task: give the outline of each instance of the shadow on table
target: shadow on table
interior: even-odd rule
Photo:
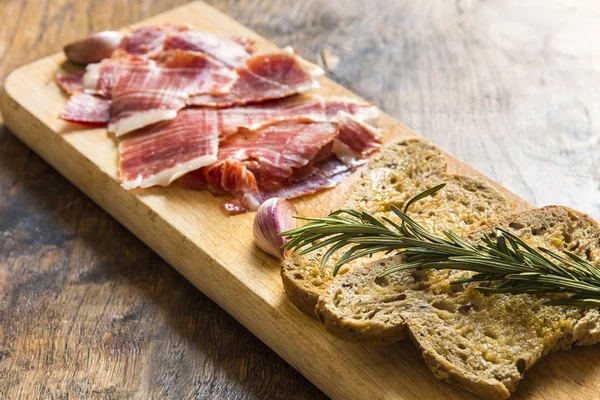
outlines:
[[[64,387],[71,395],[92,382],[96,391],[154,398],[326,398],[321,392],[272,351],[181,276],[157,255],[91,201],[10,133],[5,126],[0,126],[0,238],[0,265],[10,280],[0,280],[0,293],[4,293],[8,307],[0,312],[0,321],[5,329],[23,337],[47,335],[47,326],[57,324],[50,334],[52,342],[43,342],[34,352],[22,341],[16,341],[7,356],[25,360],[38,359],[39,381],[28,383],[44,387]],[[27,367],[16,368],[14,374],[24,373]]]

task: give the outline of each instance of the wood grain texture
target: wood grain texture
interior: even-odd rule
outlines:
[[[11,134],[5,126],[0,126],[0,399],[8,399],[232,399],[318,399],[327,397],[298,372],[196,288]],[[153,1],[144,5],[126,1],[10,1],[0,1],[0,83],[14,68],[60,50],[64,43],[91,32],[124,26],[184,3],[180,1]]]
[[[0,132],[0,348],[0,399],[72,399],[237,398],[286,398],[307,399],[325,397],[313,385],[175,271],[171,267],[3,128]]]
[[[590,213],[598,219],[600,167],[597,129],[592,118],[597,110],[598,54],[592,45],[599,6],[564,9],[550,1],[541,9],[524,10],[508,1],[468,2],[417,2],[381,1],[370,7],[358,1],[337,3],[322,1],[293,2],[244,1],[214,4],[279,45],[292,44],[307,58],[321,63],[335,79],[369,99],[423,134],[537,204],[562,203]],[[249,334],[183,280],[148,250],[3,130],[1,148],[0,230],[6,239],[2,246],[0,284],[3,295],[0,311],[0,378],[11,384],[0,384],[0,397],[52,397],[84,395],[102,397],[208,397],[313,398],[319,393]],[[57,50],[65,42],[91,31],[123,26],[171,7],[177,2],[157,2],[141,6],[120,1],[96,2],[8,2],[0,3],[0,74]],[[596,389],[598,350],[593,348],[552,356],[529,372],[518,393],[544,399],[546,393],[568,394],[572,383]],[[89,270],[100,270],[100,283],[78,278]],[[396,346],[415,362],[420,362],[414,350],[403,344]],[[220,349],[232,341],[238,343],[228,359]],[[141,303],[146,311],[128,317]],[[447,396],[461,396],[441,385]],[[427,372],[417,364],[416,377]],[[367,352],[366,362],[377,363]],[[227,334],[238,332],[228,343]]]

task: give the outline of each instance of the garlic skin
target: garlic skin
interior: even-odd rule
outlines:
[[[297,211],[293,204],[287,200],[279,198],[271,198],[260,205],[255,216],[253,227],[254,241],[261,249],[271,255],[280,259],[285,259],[285,250],[280,246],[285,243],[286,239],[278,235],[280,232],[295,229],[296,225],[296,221],[293,217],[297,215]]]
[[[123,37],[122,33],[114,31],[104,31],[88,35],[84,38],[69,44],[64,47],[64,52],[68,59],[72,62],[85,65],[99,62],[103,59],[109,57],[112,53],[119,45]]]

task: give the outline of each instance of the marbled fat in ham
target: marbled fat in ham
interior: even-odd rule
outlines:
[[[115,81],[111,94],[112,100],[110,114],[109,130],[119,137],[132,131],[154,123],[175,118],[177,112],[186,106],[186,101],[189,95],[199,93],[220,93],[229,89],[238,77],[235,73],[201,54],[191,53],[179,50],[163,52],[161,60],[157,63],[151,62],[145,66],[136,64],[124,66],[126,73],[121,72]]]
[[[308,122],[338,122],[338,110],[344,110],[360,121],[368,121],[372,123],[378,119],[379,111],[371,104],[346,97],[325,98],[320,96],[312,96],[306,98],[287,100],[276,100],[266,101],[256,105],[236,106],[219,110],[221,124],[220,131],[223,138],[235,133],[240,128],[245,128],[253,130],[279,122],[285,121]]]
[[[188,187],[199,189],[207,188],[216,194],[225,194],[229,193],[239,197],[248,192],[258,192],[260,188],[267,189],[274,189],[293,176],[296,171],[300,171],[311,164],[321,154],[321,150],[325,148],[330,152],[330,144],[338,132],[335,124],[327,123],[315,123],[303,124],[291,122],[284,122],[253,131],[244,130],[221,142],[219,148],[218,159],[216,163],[182,178],[181,183]],[[232,173],[241,173],[245,176],[242,178],[231,176]],[[247,178],[251,174],[253,179]],[[231,183],[240,183],[237,186]]]
[[[122,186],[128,189],[139,187],[143,188],[157,185],[166,186],[179,177],[186,173],[214,163],[217,159],[219,138],[215,123],[212,122],[217,119],[215,110],[199,113],[192,109],[185,109],[180,112],[175,119],[157,124],[146,128],[119,143],[119,167]]]
[[[83,79],[84,71],[80,71],[78,72],[66,74],[58,73],[55,74],[54,79],[57,84],[66,94],[71,95],[80,92],[84,91],[83,83]]]
[[[88,94],[83,92],[83,71],[67,74],[63,74],[57,73],[54,78],[59,87],[70,96],[69,100],[59,115],[59,118],[69,122],[92,126],[105,126],[109,119],[109,112],[110,102],[106,99]]]
[[[179,180],[183,185],[195,189],[208,189],[217,194],[233,194],[237,200],[224,202],[225,208],[232,213],[255,209],[265,200],[272,197],[290,198],[312,193],[325,188],[333,187],[347,175],[366,162],[365,157],[378,148],[381,140],[378,130],[360,122],[355,116],[339,111],[336,123],[326,122],[302,123],[287,121],[261,128],[254,131],[243,130],[221,142],[217,162],[207,167],[184,176]],[[357,140],[357,145],[345,143],[349,140]],[[337,146],[344,150],[340,155],[336,151]],[[236,177],[230,174],[243,174]]]
[[[119,46],[118,50],[124,54],[137,55],[153,55],[158,54],[163,51],[165,38],[166,38],[169,31],[177,29],[169,26],[162,27],[150,26],[144,26],[134,30],[123,38]]]
[[[232,195],[236,198],[223,204],[230,213],[252,210],[270,197],[293,198],[333,187],[365,161],[366,157],[380,146],[380,131],[370,125],[377,120],[378,112],[371,104],[347,98],[290,97],[316,87],[322,70],[298,57],[291,48],[276,52],[255,54],[252,39],[222,37],[181,26],[139,27],[126,36],[111,57],[97,64],[88,65],[85,74],[57,75],[56,82],[71,97],[60,117],[65,120],[94,125],[109,124],[109,130],[117,136],[135,132],[119,143],[119,169],[123,187],[128,189],[170,184],[175,180],[195,189],[207,189],[218,195]]]
[[[251,55],[253,51],[253,46],[251,41],[219,36],[213,34],[208,32],[189,29],[170,32],[165,39],[164,44],[165,49],[177,49],[203,53],[212,57],[216,60],[230,67],[243,67],[246,61]]]
[[[365,157],[378,149],[381,143],[381,132],[380,130],[364,122],[356,116],[339,110],[338,115],[338,124],[339,128],[338,135],[334,141],[333,152],[337,155],[340,160],[349,165],[356,163],[360,164]]]
[[[218,159],[222,160],[231,159],[245,162],[256,177],[259,186],[263,188],[273,188],[278,186],[289,178],[296,170],[306,166],[316,157],[320,150],[333,140],[337,133],[337,127],[330,123],[322,123],[300,124],[292,122],[284,122],[253,131],[241,132],[220,143]],[[214,167],[219,167],[217,162]],[[232,193],[239,193],[239,190]]]
[[[335,187],[355,169],[343,163],[334,155],[330,156],[318,162],[314,165],[315,169],[315,173],[308,176],[304,176],[293,180],[286,184],[274,190],[261,190],[254,192],[248,192],[238,199],[224,201],[222,204],[225,210],[231,214],[237,214],[255,210],[266,200],[276,197],[290,199],[316,193],[322,190]]]
[[[79,123],[80,124],[94,126],[106,126],[110,116],[109,113],[110,101],[104,98],[81,92],[77,92],[72,95],[59,115],[59,118],[69,122]]]
[[[238,67],[243,65],[245,60],[254,52],[254,41],[246,38],[218,36],[209,32],[196,30],[188,26],[178,26],[166,25],[161,27],[153,26],[146,26],[135,29],[124,37],[119,46],[115,56],[128,55],[144,56],[150,58],[156,57],[164,50],[182,50],[203,53],[230,67]]]
[[[317,85],[315,78],[321,71],[298,57],[290,50],[278,53],[271,53],[251,56],[251,42],[233,38],[221,38],[226,48],[235,49],[227,63],[243,63],[245,67],[235,70],[215,60],[223,59],[228,52],[221,53],[214,35],[179,27],[147,27],[138,29],[126,36],[120,47],[111,58],[87,66],[83,79],[83,86],[86,93],[99,95],[111,100],[110,111],[109,131],[119,136],[158,122],[175,118],[178,111],[189,105],[205,104],[197,99],[209,99],[205,103],[210,106],[221,106],[227,103],[243,104],[273,98],[279,98],[307,90]]]
[[[190,97],[189,105],[197,106],[228,107],[242,104],[257,103],[265,100],[283,98],[318,87],[318,77],[324,73],[320,68],[299,58],[291,48],[287,48],[280,52],[257,54],[248,59],[243,67],[237,69],[239,78],[231,89],[229,94],[217,96],[204,94]]]

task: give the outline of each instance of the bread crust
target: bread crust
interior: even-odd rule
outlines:
[[[313,255],[308,255],[303,257],[293,253],[282,263],[281,274],[284,289],[288,298],[299,310],[308,315],[314,317],[315,307],[318,301],[321,291],[315,288],[311,288],[305,283],[304,278],[299,271],[301,268],[300,263],[308,263],[314,265],[319,262],[315,257],[317,253]]]
[[[403,295],[402,301],[392,303],[392,313],[387,316],[403,325],[404,331],[421,352],[426,363],[435,376],[466,389],[486,399],[507,399],[516,389],[525,372],[548,353],[578,345],[588,345],[600,342],[600,316],[597,309],[583,309],[576,307],[543,305],[550,296],[494,294],[485,296],[472,285],[454,287],[448,283],[467,274],[463,271],[429,271],[420,277],[423,286],[419,287],[409,278],[418,271],[414,270],[389,275],[384,286],[391,287],[398,295]],[[600,226],[589,216],[566,207],[550,206],[498,218],[464,236],[471,242],[478,242],[484,233],[494,237],[497,226],[516,235],[534,246],[542,246],[557,252],[568,250],[597,264],[600,258]],[[333,282],[327,294],[321,297],[317,310],[327,326],[339,336],[348,319],[353,318],[351,306],[341,307],[342,301],[335,303],[335,295],[341,295],[342,299],[351,296],[353,292],[366,293],[359,300],[371,308],[382,301],[369,302],[369,296],[375,298],[375,277],[390,265],[403,261],[397,256],[358,267]],[[367,343],[388,343],[392,341],[383,329],[381,337],[371,333],[365,336]],[[356,334],[351,339],[358,340]]]
[[[377,278],[382,271],[402,261],[400,255],[356,260],[341,269],[335,278],[330,275],[336,258],[332,258],[324,268],[318,267],[323,253],[319,251],[302,256],[294,254],[283,263],[281,273],[287,295],[301,311],[319,318],[330,332],[343,339],[368,344],[387,344],[409,337],[418,348],[427,365],[436,377],[462,387],[486,399],[506,399],[516,389],[525,372],[547,353],[577,345],[590,345],[600,342],[600,315],[597,309],[543,305],[548,296],[494,294],[485,296],[472,285],[453,285],[449,283],[470,273],[465,271],[431,271],[409,270]],[[484,233],[493,236],[496,228],[500,227],[520,237],[534,247],[541,246],[557,252],[568,250],[595,264],[600,264],[600,228],[597,222],[584,214],[566,207],[550,206],[519,213],[512,213],[513,205],[483,181],[465,176],[445,173],[446,164],[439,150],[427,142],[412,139],[391,144],[370,165],[363,177],[350,188],[348,198],[338,208],[350,208],[369,212],[376,216],[389,215],[389,204],[402,205],[409,198],[428,187],[444,182],[448,185],[440,192],[413,205],[409,211],[410,216],[429,230],[439,235],[442,230],[451,230],[472,242],[478,242]]]
[[[459,231],[470,228],[467,223],[482,223],[495,214],[511,211],[514,207],[506,198],[482,180],[457,174],[446,174],[447,164],[439,149],[427,141],[420,139],[407,139],[391,143],[382,148],[369,164],[361,179],[353,184],[347,192],[345,200],[333,206],[331,211],[342,208],[355,209],[369,212],[377,216],[389,214],[389,204],[401,205],[411,197],[426,188],[442,182],[452,183],[444,191],[462,191],[462,193],[448,193],[448,196],[476,198],[481,197],[476,205],[470,204],[461,207],[478,206],[482,211],[472,210],[470,217],[473,221],[465,221],[455,217],[455,213],[445,213],[440,209],[439,219],[417,213],[430,212],[434,208],[427,199],[412,207],[414,217],[426,227],[435,231],[436,226],[442,229],[451,227]],[[304,313],[314,316],[319,297],[325,293],[333,279],[332,273],[335,256],[322,269],[320,265],[321,253],[317,252],[304,255],[292,254],[282,263],[281,275],[285,291],[292,303]],[[351,265],[359,265],[364,260],[358,260]],[[348,331],[350,338],[353,333],[345,328],[340,329]],[[342,275],[349,267],[340,271]],[[457,223],[464,224],[457,228]]]

